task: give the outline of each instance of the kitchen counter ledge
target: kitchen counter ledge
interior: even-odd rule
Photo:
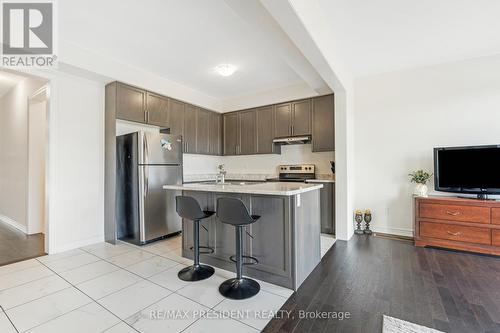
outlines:
[[[286,182],[268,182],[266,183],[248,183],[243,185],[235,184],[224,184],[196,183],[187,183],[180,185],[167,185],[163,186],[164,189],[169,190],[194,191],[228,193],[258,194],[284,196],[291,196],[308,192],[321,189],[323,185],[318,183],[314,184]]]

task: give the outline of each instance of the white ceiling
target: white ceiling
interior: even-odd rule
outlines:
[[[259,32],[223,0],[200,1],[196,0],[151,0],[139,2],[135,0],[90,0],[84,1],[59,1],[60,33],[59,37],[83,48],[137,68],[143,69],[194,89],[221,100],[244,96],[305,83],[303,79],[275,49],[266,41]],[[232,77],[221,77],[213,72],[213,68],[220,63],[230,63],[238,66],[238,70]]]
[[[325,26],[343,61],[348,65],[351,72],[356,77],[404,69],[419,67],[500,53],[500,1],[496,0],[380,0],[376,1],[356,0],[315,0],[324,16]]]
[[[5,94],[13,87],[22,80],[26,78],[25,77],[12,74],[12,73],[0,70],[0,97],[1,97]]]

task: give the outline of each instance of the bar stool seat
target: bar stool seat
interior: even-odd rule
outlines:
[[[257,222],[260,216],[256,215],[250,215],[245,205],[241,200],[234,198],[219,198],[217,201],[217,216],[222,223],[230,224],[235,227],[236,245],[236,255],[230,257],[230,260],[236,262],[236,278],[229,279],[223,282],[219,287],[219,292],[225,297],[238,300],[246,299],[255,296],[260,290],[260,286],[258,282],[252,279],[243,277],[242,272],[243,265],[258,264],[257,258],[242,255],[242,242],[243,227],[250,224]],[[244,262],[244,259],[249,259],[249,262]]]
[[[194,245],[190,248],[194,250],[194,264],[183,269],[178,272],[179,279],[186,281],[200,281],[208,278],[214,274],[214,268],[207,265],[203,265],[199,263],[199,255],[204,254],[213,253],[213,248],[199,245],[199,222],[214,215],[215,212],[206,210],[202,210],[198,202],[193,197],[185,196],[176,196],[176,210],[179,216],[186,220],[192,221],[194,225],[193,230],[193,241]],[[200,248],[207,250],[205,251],[200,251]]]

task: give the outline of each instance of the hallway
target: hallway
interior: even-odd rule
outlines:
[[[0,222],[0,266],[27,259],[44,255],[44,235],[41,233],[31,235],[27,235],[5,224]]]

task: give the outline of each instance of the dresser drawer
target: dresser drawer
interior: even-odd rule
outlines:
[[[490,223],[490,208],[486,207],[459,205],[436,204],[426,203],[420,203],[419,216],[423,218],[458,221],[463,222]]]
[[[491,223],[496,224],[500,224],[500,208],[492,208],[491,211],[492,216],[491,217]]]
[[[492,245],[495,246],[500,246],[500,230],[492,230]]]
[[[456,225],[444,223],[420,222],[420,237],[427,237],[473,243],[489,245],[491,244],[491,230],[487,228],[473,227]]]

